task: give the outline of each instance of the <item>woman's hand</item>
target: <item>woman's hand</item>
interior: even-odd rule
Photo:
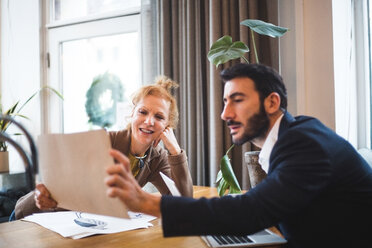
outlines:
[[[109,197],[118,198],[127,206],[130,211],[140,212],[160,217],[160,196],[152,195],[143,191],[133,176],[131,172],[129,159],[117,150],[112,149],[109,154],[120,164],[115,164],[108,167],[106,171],[108,175],[105,179],[105,184],[109,187],[107,190],[107,194]]]
[[[160,141],[160,140],[164,142],[163,143],[165,147],[169,152],[172,155],[176,155],[180,153],[181,153],[181,149],[174,134],[173,129],[169,127],[167,127],[162,133],[159,137],[159,138],[155,140],[154,145],[154,147],[156,147]]]
[[[36,187],[34,195],[35,203],[38,208],[42,210],[45,210],[55,208],[57,207],[57,203],[52,197],[50,193],[44,184],[37,184]]]

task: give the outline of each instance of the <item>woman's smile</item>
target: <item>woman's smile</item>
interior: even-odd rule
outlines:
[[[140,131],[146,134],[153,134],[154,132],[154,131],[144,128],[139,128]]]

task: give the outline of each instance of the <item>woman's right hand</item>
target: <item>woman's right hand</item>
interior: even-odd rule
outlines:
[[[37,184],[36,187],[34,195],[35,203],[38,208],[42,210],[52,209],[57,207],[57,203],[52,197],[50,193],[44,184]]]

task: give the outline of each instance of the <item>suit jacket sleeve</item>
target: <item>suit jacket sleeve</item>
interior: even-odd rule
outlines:
[[[269,174],[260,184],[245,194],[236,197],[228,196],[210,199],[197,199],[162,197],[161,207],[164,236],[219,234],[231,234],[240,235],[249,234],[274,225],[302,210],[327,184],[331,169],[327,153],[319,142],[305,134],[292,130],[285,133],[274,147],[271,156]]]

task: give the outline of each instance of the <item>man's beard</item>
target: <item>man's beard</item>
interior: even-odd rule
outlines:
[[[264,106],[261,104],[260,108],[259,113],[255,114],[246,121],[246,123],[243,136],[239,139],[234,139],[234,137],[232,137],[233,139],[233,143],[237,145],[241,145],[248,141],[250,141],[256,138],[263,138],[266,133],[269,127],[269,118],[268,118],[266,113],[264,110]],[[228,121],[227,124],[228,126],[236,123],[232,121]]]

